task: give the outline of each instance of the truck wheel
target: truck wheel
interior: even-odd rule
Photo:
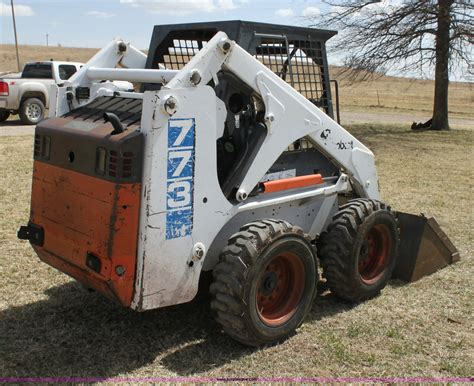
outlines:
[[[263,220],[251,223],[243,227],[229,239],[228,246],[224,248],[220,256],[220,260],[213,272],[214,281],[209,289],[212,295],[211,308],[215,311],[217,322],[221,324],[225,332],[237,341],[250,346],[269,344],[282,340],[300,326],[310,309],[315,295],[317,272],[315,253],[308,238],[301,229],[284,221],[274,220]]]
[[[19,114],[22,123],[29,125],[33,125],[38,123],[44,118],[44,114],[45,108],[43,103],[40,99],[36,98],[28,98],[23,101],[20,107]]]
[[[10,114],[10,112],[9,111],[4,109],[0,109],[0,122],[4,122],[5,121],[9,118]]]
[[[398,253],[399,235],[397,223],[393,214],[387,206],[379,201],[364,199],[355,199],[340,207],[340,211],[333,217],[333,222],[328,226],[328,230],[322,234],[318,242],[318,249],[323,271],[322,275],[326,278],[328,286],[334,294],[343,299],[356,302],[370,298],[378,294],[386,285],[392,274]]]

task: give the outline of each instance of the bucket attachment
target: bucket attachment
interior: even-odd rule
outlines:
[[[434,218],[428,218],[423,215],[416,215],[400,212],[396,212],[399,223],[400,231],[400,243],[398,260],[395,268],[392,277],[398,279],[408,282],[412,282],[431,274],[455,262],[459,261],[460,257],[459,252],[442,230],[437,222]]]

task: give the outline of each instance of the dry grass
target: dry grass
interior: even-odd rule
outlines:
[[[16,229],[28,219],[31,170],[32,137],[0,137],[0,193],[1,207],[0,240],[1,244],[0,271],[1,294],[0,305],[0,375],[5,376],[98,376],[102,377],[203,376],[430,376],[472,376],[474,372],[474,284],[472,188],[473,131],[458,130],[447,133],[415,133],[394,127],[375,128],[368,125],[353,127],[352,131],[376,152],[383,197],[397,209],[435,215],[462,253],[462,262],[409,285],[394,282],[377,298],[356,306],[341,303],[327,293],[318,297],[308,319],[295,336],[276,346],[257,350],[244,347],[222,334],[212,318],[205,293],[189,304],[139,314],[116,306],[97,294],[84,291],[80,285],[39,261],[28,244],[15,239]]]
[[[402,112],[421,112],[432,113],[434,93],[434,81],[387,76],[383,76],[370,81],[354,83],[349,82],[347,78],[342,76],[339,68],[330,68],[331,77],[339,80],[341,106],[344,111],[359,111],[364,110]],[[449,111],[451,117],[473,117],[474,90],[473,83],[461,82],[451,82],[449,92]]]
[[[52,47],[25,45],[20,45],[19,48],[20,64],[22,68],[26,62],[48,60],[52,59],[60,61],[69,61],[86,63],[99,49],[89,48]],[[17,70],[16,54],[14,45],[0,45],[0,73],[10,71],[16,72]]]

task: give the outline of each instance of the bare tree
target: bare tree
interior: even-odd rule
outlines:
[[[474,2],[470,0],[401,0],[381,1],[325,0],[330,7],[321,19],[311,19],[312,26],[327,27],[339,30],[340,34],[336,50],[344,53],[344,65],[352,78],[365,79],[377,73],[386,73],[388,68],[410,73],[415,70],[423,72],[434,69],[435,85],[433,114],[428,126],[434,130],[449,130],[448,111],[448,90],[450,69],[460,66],[464,63],[469,64],[474,40]]]

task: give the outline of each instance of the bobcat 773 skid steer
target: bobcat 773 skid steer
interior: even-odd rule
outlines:
[[[245,22],[222,23],[156,27],[148,56],[120,40],[114,40],[53,93],[50,118],[36,126],[30,222],[19,230],[20,239],[28,239],[42,260],[125,306],[140,311],[187,302],[195,297],[202,271],[213,271],[211,306],[224,330],[238,341],[251,345],[273,343],[289,335],[302,323],[315,297],[319,265],[330,289],[341,298],[356,302],[375,296],[393,275],[394,269],[409,280],[452,262],[459,256],[433,220],[394,212],[381,201],[373,153],[331,118],[332,106],[324,43],[334,32]],[[141,92],[123,92],[115,89],[112,79],[141,83]],[[418,261],[430,262],[427,269],[418,267]]]

